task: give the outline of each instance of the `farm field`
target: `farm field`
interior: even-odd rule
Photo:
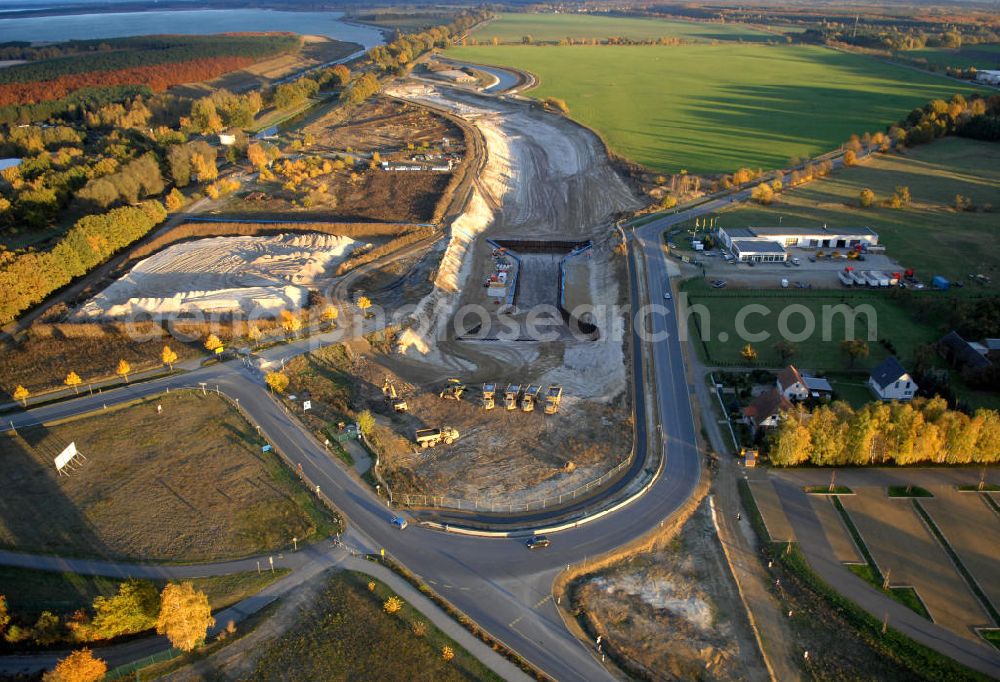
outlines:
[[[883,574],[889,573],[892,586],[911,586],[915,589],[936,623],[962,636],[979,641],[971,627],[990,625],[989,617],[982,609],[943,550],[925,528],[909,500],[894,500],[886,497],[883,488],[855,488],[856,496],[844,496],[841,500],[859,531]]]
[[[384,603],[395,595],[388,587],[361,574],[347,572],[331,576],[317,598],[301,609],[298,621],[285,633],[269,642],[259,653],[254,670],[244,679],[265,680],[385,680],[400,679],[441,682],[465,680],[498,680],[496,675],[425,619],[420,613],[404,602],[397,613],[386,613]],[[443,660],[443,647],[449,647],[455,656],[449,661]]]
[[[966,69],[970,67],[974,67],[979,70],[1000,68],[1000,45],[994,44],[981,44],[977,45],[967,45],[955,50],[940,48],[929,48],[898,53],[902,57],[909,59],[925,59],[929,64],[943,69],[949,67]]]
[[[652,18],[638,18],[576,14],[501,13],[498,19],[488,23],[475,31],[475,36],[481,41],[490,41],[494,36],[502,43],[521,43],[524,36],[531,36],[534,42],[557,42],[562,39],[605,39],[609,37],[619,37],[635,41],[654,40],[665,37],[702,41],[742,41],[765,42],[779,37],[743,24],[728,24],[701,22],[675,21]]]
[[[335,532],[335,522],[273,453],[263,455],[254,429],[227,403],[215,396],[176,392],[118,409],[55,425],[24,428],[0,435],[0,519],[0,546],[31,552],[51,552],[83,556],[193,562],[217,560],[286,548],[295,536],[302,540]],[[72,477],[58,476],[51,461],[71,440],[88,459]]]
[[[954,209],[955,195],[969,196],[975,206],[990,205],[1000,211],[1000,144],[950,137],[906,150],[904,154],[877,155],[857,167],[836,171],[831,177],[810,183],[780,196],[779,201],[766,207],[748,203],[720,214],[717,224],[727,227],[784,224],[808,226],[868,226],[877,231],[890,256],[905,266],[914,268],[926,283],[936,273],[955,280],[967,281],[969,274],[984,274],[993,277],[992,289],[1000,285],[1000,256],[995,249],[981,247],[997,239],[998,213],[959,211]],[[889,197],[900,184],[910,188],[912,205],[899,209],[876,206],[865,210],[858,205],[861,189],[871,188],[880,200]]]
[[[877,340],[868,342],[870,356],[857,361],[855,370],[871,369],[891,353],[877,341],[886,338],[896,349],[895,355],[906,364],[919,345],[932,342],[941,336],[936,330],[914,321],[909,313],[878,292],[823,292],[795,290],[782,290],[771,296],[762,296],[760,291],[711,293],[703,282],[698,280],[686,282],[682,289],[689,294],[688,305],[702,304],[709,309],[710,319],[703,343],[697,344],[707,363],[745,365],[741,351],[746,342],[740,340],[735,321],[738,312],[751,304],[763,305],[767,313],[748,315],[745,325],[748,332],[754,333],[765,332],[769,338],[751,344],[758,353],[758,365],[779,367],[784,364],[773,346],[780,338],[778,319],[784,309],[794,305],[807,307],[815,321],[815,331],[809,339],[796,344],[797,349],[792,361],[805,371],[844,370],[849,368],[848,359],[840,349],[840,342],[845,339],[844,316],[837,314],[828,326],[829,334],[823,338],[823,306],[848,305],[852,307],[870,305],[874,308]],[[857,314],[855,322],[854,338],[868,339],[867,315]],[[795,314],[788,317],[788,327],[794,334],[803,330],[803,315]],[[696,341],[702,340],[697,315],[693,315],[689,321],[691,338]]]
[[[524,69],[540,77],[539,86],[529,94],[539,98],[555,96],[568,102],[571,117],[598,131],[616,153],[660,172],[709,174],[733,171],[742,166],[768,168],[786,167],[790,157],[812,156],[835,149],[852,134],[879,130],[932,99],[971,89],[949,80],[865,57],[812,46],[780,46],[753,44],[727,44],[723,46],[704,45],[666,46],[583,46],[549,47],[512,45],[466,47],[449,50],[449,57]]]

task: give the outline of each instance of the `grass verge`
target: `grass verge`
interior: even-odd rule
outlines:
[[[966,485],[958,486],[958,490],[961,492],[1000,492],[1000,485],[994,484],[985,484],[981,486],[977,484],[975,485]]]
[[[980,630],[981,637],[989,643],[998,649],[1000,649],[1000,629]]]
[[[850,495],[854,494],[852,489],[846,486],[840,486],[816,485],[807,487],[803,490],[808,494],[819,495]]]
[[[920,486],[889,486],[887,490],[888,497],[893,498],[933,498],[934,496],[931,492]]]

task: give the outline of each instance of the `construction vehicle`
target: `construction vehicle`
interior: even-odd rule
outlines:
[[[400,413],[409,411],[407,402],[398,395],[395,385],[386,377],[383,384],[382,390],[385,401],[392,406],[393,410]]]
[[[504,403],[505,409],[509,411],[517,409],[518,399],[520,392],[520,385],[511,384],[505,389],[504,396]]]
[[[423,449],[436,447],[437,444],[443,441],[447,445],[449,445],[459,438],[459,433],[456,429],[447,426],[439,428],[429,428],[416,430],[415,435],[415,440]]]
[[[521,403],[521,408],[523,412],[530,412],[534,411],[538,395],[541,390],[541,386],[537,385],[529,385],[524,392]]]
[[[557,413],[559,409],[563,388],[558,385],[550,385],[547,390],[545,396],[545,402],[544,413],[547,415],[552,415]]]
[[[484,383],[482,390],[482,405],[485,410],[493,410],[495,407],[495,402],[496,384],[492,383]]]
[[[459,380],[454,378],[451,378],[439,394],[439,397],[443,399],[460,400],[462,395],[467,387]]]

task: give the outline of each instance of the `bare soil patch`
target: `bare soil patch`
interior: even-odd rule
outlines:
[[[712,525],[707,502],[703,502],[699,509],[687,522],[680,533],[665,549],[638,555],[586,579],[576,589],[574,600],[585,611],[590,631],[602,635],[604,651],[613,651],[632,673],[647,679],[753,680],[767,678],[767,672]]]
[[[222,206],[222,211],[272,217],[279,213],[303,213],[329,220],[343,220],[428,223],[434,220],[438,207],[453,176],[453,169],[463,161],[466,145],[463,130],[448,119],[415,105],[384,98],[376,98],[354,108],[335,107],[303,128],[288,156],[272,165],[276,177],[272,179],[256,176]],[[292,182],[282,170],[286,162],[314,164],[314,168]],[[382,161],[404,170],[388,170],[379,165]]]
[[[249,555],[290,546],[292,537],[303,539],[332,532],[334,521],[272,453],[262,453],[254,429],[227,403],[216,396],[177,392],[130,406],[60,424],[26,428],[0,437],[0,544],[17,550],[146,560],[208,561]],[[88,459],[72,476],[58,476],[51,460],[72,440]]]

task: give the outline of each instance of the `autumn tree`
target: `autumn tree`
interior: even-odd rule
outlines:
[[[196,152],[191,155],[191,168],[193,173],[199,182],[209,182],[215,180],[218,176],[218,171],[214,156]]]
[[[857,162],[857,155],[855,151],[850,149],[844,153],[843,158],[843,166],[848,167],[855,166]]]
[[[22,402],[23,406],[26,407],[27,405],[27,400],[30,395],[30,391],[22,385],[17,385],[12,395],[15,400]]]
[[[876,202],[876,196],[873,190],[869,188],[865,188],[860,191],[859,198],[859,203],[862,208],[869,208]]]
[[[89,649],[83,649],[74,652],[59,661],[54,668],[43,675],[43,682],[97,682],[103,679],[107,671],[107,666],[103,660],[95,657]]]
[[[148,580],[129,579],[119,585],[117,594],[110,596],[97,596],[93,603],[94,617],[85,629],[92,639],[111,639],[122,635],[138,633],[153,628],[157,623],[157,618],[160,606],[160,597],[154,583]]]
[[[181,209],[185,203],[184,195],[175,187],[167,195],[165,199],[165,205],[168,211],[175,212]]]
[[[321,314],[321,319],[326,322],[333,322],[337,319],[339,315],[339,311],[337,307],[331,304],[324,307],[324,308]]]
[[[124,359],[120,359],[115,371],[116,375],[122,377],[125,382],[128,383],[128,378],[131,371],[131,367],[129,363]]]
[[[2,635],[11,620],[6,598],[4,595],[0,594],[0,635]]]
[[[184,651],[191,651],[203,642],[209,628],[215,624],[207,596],[202,592],[196,590],[191,582],[169,583],[161,593],[159,614],[157,619],[156,628],[158,634],[166,635],[173,646]]]
[[[82,382],[82,381],[78,374],[71,370],[67,375],[64,381],[64,384],[73,388],[76,394],[80,393],[79,392],[79,386]]]
[[[251,143],[247,148],[247,157],[249,162],[256,168],[261,169],[267,166],[269,162],[269,158],[267,153],[263,146],[258,143]]]
[[[223,347],[223,343],[216,334],[209,334],[205,340],[204,345],[205,349],[210,352],[215,353],[219,349]]]
[[[281,372],[273,371],[265,374],[265,382],[275,393],[283,393],[289,385],[289,380],[288,376]]]
[[[868,357],[869,353],[869,348],[867,343],[859,339],[850,339],[841,342],[840,347],[841,351],[847,355],[849,359],[850,367],[853,368],[857,360]]]
[[[255,325],[250,325],[247,331],[247,337],[253,346],[257,345],[262,337],[262,334],[259,328]]]
[[[161,355],[161,359],[162,363],[167,365],[171,372],[173,368],[173,364],[177,361],[178,357],[176,353],[169,346],[165,345],[162,350]]]
[[[357,420],[358,428],[365,435],[370,437],[373,433],[376,422],[373,415],[369,410],[365,410],[358,414]]]
[[[403,601],[395,595],[388,598],[384,603],[383,607],[386,613],[394,614],[400,611],[403,605]]]
[[[442,647],[442,660],[446,662],[450,662],[454,658],[455,654],[453,648],[446,645]]]
[[[756,361],[758,357],[758,353],[751,344],[747,343],[741,351],[741,356],[748,362],[752,363]]]
[[[294,335],[302,328],[302,321],[300,317],[290,310],[285,309],[280,312],[280,323],[282,327],[288,334]]]
[[[371,308],[372,304],[371,300],[366,296],[360,296],[357,301],[357,307],[361,310],[363,314],[367,317],[368,313],[367,311]]]
[[[782,363],[787,363],[790,358],[797,352],[797,346],[792,342],[785,340],[780,340],[774,344],[773,348],[780,358]]]
[[[772,203],[774,199],[774,191],[771,186],[766,183],[760,183],[751,191],[751,199],[756,202],[762,205],[767,205]]]

